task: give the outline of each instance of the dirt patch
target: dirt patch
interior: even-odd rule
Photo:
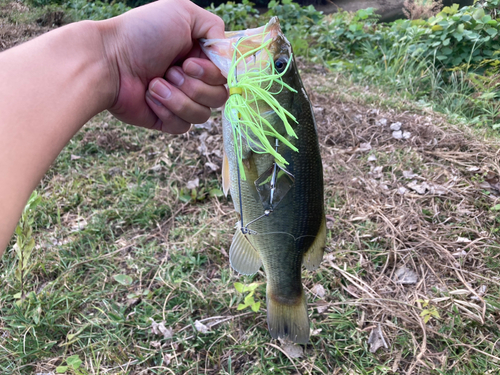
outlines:
[[[441,335],[440,328],[448,324],[450,317],[441,312],[442,319],[423,324],[419,316],[423,301],[433,301],[436,311],[456,309],[472,320],[484,325],[487,321],[500,322],[498,315],[487,311],[486,291],[498,289],[498,272],[487,265],[488,258],[499,251],[498,216],[489,209],[500,202],[500,154],[498,145],[480,140],[450,126],[439,116],[384,110],[353,102],[340,101],[333,95],[323,95],[309,89],[317,120],[325,174],[325,196],[327,204],[328,225],[332,240],[328,245],[332,251],[325,256],[326,267],[332,267],[343,281],[341,286],[348,297],[359,301],[363,314],[359,327],[371,329],[380,324],[390,342],[395,342],[402,328],[421,333],[421,354],[402,360],[393,371],[404,369],[411,372],[423,358],[437,368],[446,364],[446,353],[431,348],[432,337]],[[314,86],[315,76],[305,75],[304,80],[309,86]],[[361,267],[358,277],[347,271]],[[395,319],[402,323],[398,326],[392,323]]]
[[[0,51],[2,51],[15,46],[42,34],[65,23],[64,12],[49,12],[41,16],[36,23],[20,22],[16,19],[23,14],[29,12],[29,8],[21,3],[15,2],[4,4],[0,4]]]

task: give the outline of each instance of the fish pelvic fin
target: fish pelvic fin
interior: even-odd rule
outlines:
[[[230,175],[229,161],[226,153],[224,151],[222,170],[222,186],[224,194],[227,198],[228,193],[230,189],[231,182]]]
[[[305,294],[303,290],[301,295],[294,301],[287,301],[282,297],[275,297],[269,289],[268,283],[267,302],[267,321],[270,334],[275,339],[282,338],[291,340],[298,344],[306,344],[309,340],[310,328]]]
[[[327,230],[326,225],[326,219],[324,215],[320,227],[320,228],[313,243],[309,248],[304,254],[303,259],[303,263],[308,271],[312,271],[316,270],[319,266],[323,258],[324,249],[325,247]]]
[[[233,237],[233,239],[229,253],[229,258],[232,268],[238,272],[245,275],[251,275],[256,273],[262,265],[262,261],[256,249],[250,242],[247,236],[242,233],[239,225]]]

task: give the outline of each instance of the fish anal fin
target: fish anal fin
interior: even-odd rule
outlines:
[[[230,174],[229,161],[227,156],[225,152],[224,153],[223,159],[222,174],[222,186],[224,194],[227,197],[230,187],[231,183]]]
[[[262,261],[257,251],[247,238],[247,236],[242,233],[240,228],[238,227],[233,237],[233,239],[229,253],[229,258],[232,268],[238,272],[245,275],[251,275],[256,273],[262,265]]]
[[[326,233],[327,235],[326,226],[326,219],[324,215],[320,227],[320,228],[313,243],[305,253],[303,257],[303,263],[308,270],[312,271],[316,270],[319,266],[322,260],[326,241]]]
[[[275,339],[288,339],[298,344],[305,344],[309,341],[310,327],[305,294],[303,290],[301,295],[294,301],[286,301],[282,298],[277,298],[268,288],[267,299],[267,321],[270,334]]]

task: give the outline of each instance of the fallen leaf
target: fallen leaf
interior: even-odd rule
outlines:
[[[476,166],[469,166],[471,167],[467,167],[466,170],[471,172],[475,172],[480,170],[480,168]]]
[[[481,285],[478,290],[477,292],[477,296],[475,295],[471,296],[470,299],[475,300],[480,300],[480,296],[481,297],[486,293],[487,287],[486,285]]]
[[[316,329],[311,332],[311,336],[313,336],[317,335],[322,332],[322,329]]]
[[[413,190],[419,194],[424,195],[427,190],[427,185],[425,182],[422,184],[418,184],[415,180],[407,184],[407,186],[412,190]]]
[[[328,305],[318,305],[319,306],[316,306],[317,311],[320,315],[321,314],[328,310]]]
[[[403,138],[403,134],[401,130],[397,130],[399,131],[393,131],[392,133],[392,137],[396,139],[401,139]]]
[[[460,258],[466,256],[467,254],[468,253],[464,250],[459,251],[454,253],[452,253],[452,256],[456,258]]]
[[[372,165],[370,173],[369,171],[368,174],[368,175],[372,176],[374,179],[378,179],[383,177],[383,172],[382,174],[383,168],[383,166],[381,166],[373,167]]]
[[[402,266],[395,271],[394,276],[394,281],[400,284],[406,285],[409,284],[416,284],[418,280],[418,276],[415,272],[408,268],[404,266]]]
[[[390,125],[390,129],[394,131],[399,131],[401,129],[402,123],[400,122],[395,122]]]
[[[469,239],[464,237],[458,237],[456,242],[461,243],[468,243],[473,242]]]
[[[377,159],[377,157],[376,156],[372,154],[372,155],[369,156],[367,160],[370,162],[371,161],[376,161]]]
[[[416,177],[420,177],[419,176],[411,171],[403,171],[402,174],[403,172],[403,177],[405,177],[407,179],[412,179]]]
[[[198,332],[206,334],[207,333],[210,331],[210,328],[199,321],[197,319],[195,322],[195,327]]]
[[[311,289],[312,292],[320,298],[324,298],[324,297],[326,293],[325,288],[320,284],[315,284]]]
[[[360,143],[358,150],[362,152],[371,150],[372,148],[370,143]]]
[[[79,156],[71,154],[71,160],[77,160],[81,158],[81,156]]]
[[[407,191],[408,193],[408,189],[404,187],[400,187],[398,188],[398,192],[400,195],[404,195]]]
[[[199,185],[199,178],[195,178],[194,180],[190,180],[186,185],[186,188],[191,190],[197,188]]]
[[[376,125],[382,126],[386,126],[387,125],[387,121],[389,121],[385,118],[383,118],[381,119],[376,121]]]
[[[388,346],[384,338],[383,333],[381,329],[381,325],[379,323],[378,326],[372,329],[372,330],[368,339],[368,344],[370,344],[370,349],[369,349],[371,353],[374,353],[381,347],[388,349]]]
[[[171,339],[173,336],[173,330],[170,328],[166,328],[164,324],[165,324],[165,321],[159,322],[161,323],[157,323],[151,318],[149,319],[153,322],[151,324],[152,332],[153,334],[158,335],[163,335],[164,339]]]
[[[168,366],[171,362],[171,360],[173,357],[173,356],[167,353],[165,353],[163,359],[164,365]]]
[[[149,169],[149,171],[156,173],[157,172],[161,171],[162,167],[160,164],[158,164],[154,166]]]
[[[207,163],[206,161],[205,166],[209,168],[213,171],[216,172],[219,168],[219,166],[214,163],[208,162]]]
[[[287,343],[283,343],[281,347],[286,354],[291,358],[300,358],[303,354],[303,348],[297,344],[286,342]]]
[[[153,348],[159,349],[161,346],[161,342],[157,341],[151,341],[150,344]]]

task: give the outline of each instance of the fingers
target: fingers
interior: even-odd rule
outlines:
[[[221,74],[219,69],[209,60],[203,55],[204,58],[191,57],[185,60],[182,67],[185,73],[191,77],[198,79],[204,82],[209,85],[215,86],[220,85],[224,85],[226,82],[226,78]]]
[[[184,120],[175,115],[158,101],[159,100],[154,99],[148,91],[146,95],[146,101],[157,117],[156,121],[151,128],[152,129],[172,134],[182,134],[188,131],[191,127],[191,123]]]
[[[172,67],[167,71],[166,80],[158,78],[151,81],[146,97],[146,101],[158,118],[153,128],[174,134],[178,134],[188,131],[191,123],[203,123],[208,119],[211,113],[211,108],[223,106],[227,98],[227,90],[223,85],[226,81],[218,69],[208,60],[201,58],[189,58],[184,62],[183,67]]]
[[[211,113],[210,108],[195,102],[185,94],[178,88],[163,79],[158,78],[150,82],[149,90],[146,95],[146,99],[151,108],[159,118],[163,124],[160,130],[175,134],[179,134],[188,130],[191,123],[202,123],[208,119]],[[156,128],[160,125],[155,124]]]

